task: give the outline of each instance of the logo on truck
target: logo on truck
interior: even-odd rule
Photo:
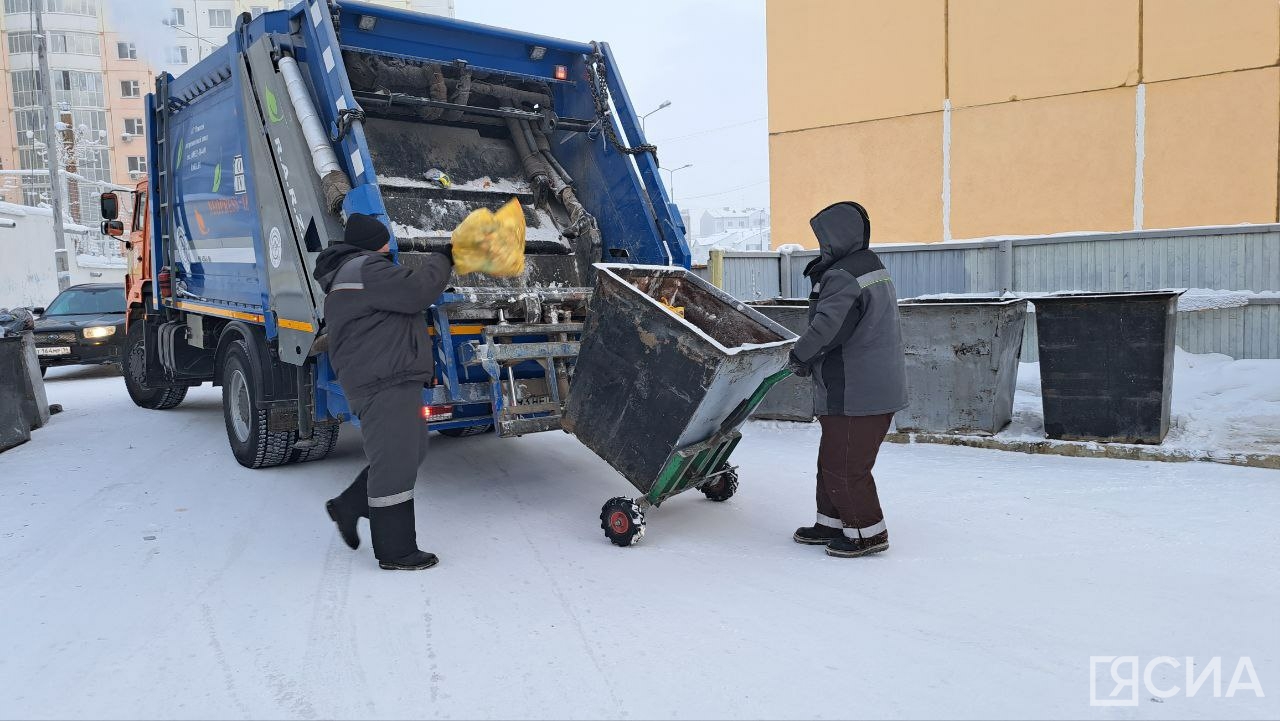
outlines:
[[[281,234],[279,228],[273,226],[270,231],[269,236],[269,257],[273,268],[279,268],[282,256],[282,251]]]

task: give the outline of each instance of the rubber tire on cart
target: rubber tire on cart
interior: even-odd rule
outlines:
[[[126,335],[125,345],[121,359],[120,366],[128,394],[137,406],[153,410],[167,410],[178,406],[186,397],[188,390],[187,386],[148,388],[145,383],[146,369],[145,334],[144,321],[140,320],[131,323]]]
[[[260,407],[256,397],[261,381],[253,371],[247,344],[242,340],[233,341],[223,359],[222,380],[222,402],[225,428],[234,457],[243,466],[254,469],[277,466],[290,462],[295,450],[292,446],[297,437],[296,430],[274,431],[269,430],[267,409]]]
[[[607,538],[615,545],[625,547],[633,545],[643,538],[645,530],[645,515],[639,505],[631,499],[624,497],[615,497],[604,503],[600,516],[601,526]]]
[[[494,425],[490,424],[489,425],[442,429],[438,432],[442,435],[451,438],[462,438],[486,434],[494,431]]]
[[[290,451],[288,463],[301,463],[321,460],[330,454],[336,446],[339,437],[340,425],[334,424],[314,427],[313,432],[314,445],[303,447],[293,446]]]
[[[736,469],[729,468],[726,463],[720,466],[721,473],[710,482],[704,485],[700,489],[709,500],[717,502],[724,502],[733,497],[738,489],[739,481]]]

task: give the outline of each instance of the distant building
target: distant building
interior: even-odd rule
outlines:
[[[696,234],[696,228],[693,226],[691,218],[691,212],[687,209],[680,209],[680,217],[685,229],[686,238],[692,239]]]
[[[705,265],[709,262],[710,254],[713,249],[720,249],[728,251],[767,251],[771,249],[771,232],[766,220],[766,224],[750,228],[735,229],[708,236],[700,236],[689,241],[693,265]]]
[[[89,179],[131,185],[147,174],[144,97],[153,88],[155,72],[162,69],[178,76],[225,42],[241,12],[254,16],[293,5],[297,0],[172,0],[162,6],[138,0],[4,0],[0,21],[0,168],[11,170],[46,169],[47,162],[43,153],[44,119],[41,103],[42,87],[35,51],[33,3],[43,2],[55,104],[77,136],[76,173]],[[0,186],[0,200],[32,207],[49,201],[49,180],[38,176],[8,176]],[[97,186],[68,182],[69,212],[77,223],[93,227],[98,223]],[[373,0],[376,4],[449,16],[454,15],[454,0]]]
[[[711,209],[704,212],[700,220],[698,232],[699,237],[717,235],[729,231],[763,227],[769,224],[769,211],[758,209],[739,209],[723,208],[721,209]]]

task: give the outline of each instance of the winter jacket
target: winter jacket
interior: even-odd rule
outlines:
[[[858,203],[846,202],[831,205],[810,220],[822,254],[804,270],[813,287],[810,297],[809,326],[793,348],[793,362],[809,368],[815,387],[815,414],[821,416],[863,416],[893,413],[907,406],[904,353],[901,339],[896,291],[892,279],[876,254],[869,249],[870,225],[866,212]]]
[[[366,397],[379,390],[410,381],[426,383],[434,377],[433,349],[424,312],[445,291],[451,272],[451,261],[447,255],[431,254],[424,265],[415,270],[394,263],[386,256],[345,243],[335,243],[319,254],[313,275],[327,294],[324,303],[325,326],[329,339],[329,355],[340,384],[349,397]]]

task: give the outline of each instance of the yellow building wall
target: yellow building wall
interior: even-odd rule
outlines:
[[[950,97],[954,108],[1118,87],[1138,83],[1138,53],[1139,0],[954,0],[949,3],[948,24]]]
[[[872,242],[919,242],[938,238],[941,233],[941,175],[938,171],[942,150],[942,114],[933,113],[838,126],[797,133],[774,134],[770,139],[772,236],[775,246],[795,243],[813,247],[817,244],[808,223],[813,214],[832,203],[856,198],[867,209],[872,223]]]
[[[1272,0],[829,0],[767,0],[773,243],[815,245],[806,220],[831,201],[854,199],[869,207],[875,242],[926,242],[1000,235],[1139,229],[1280,221],[1280,3]]]
[[[1280,69],[1270,68],[1152,84],[1147,91],[1144,221],[1146,227],[1175,227],[1208,224],[1267,223],[1277,221],[1280,108]]]
[[[956,110],[952,120],[951,190],[952,203],[951,226],[954,238],[967,238],[1012,234],[1048,234],[1066,229],[1108,231],[1132,229],[1135,152],[1133,132],[1134,88],[1124,88]]]
[[[881,0],[785,0],[766,3],[768,34],[769,130],[774,133],[941,110],[944,97],[945,5],[944,0],[911,0],[907,2],[885,2]]]
[[[1280,54],[1280,4],[1273,0],[1147,0],[1143,7],[1143,80],[1150,82],[1275,65]]]

